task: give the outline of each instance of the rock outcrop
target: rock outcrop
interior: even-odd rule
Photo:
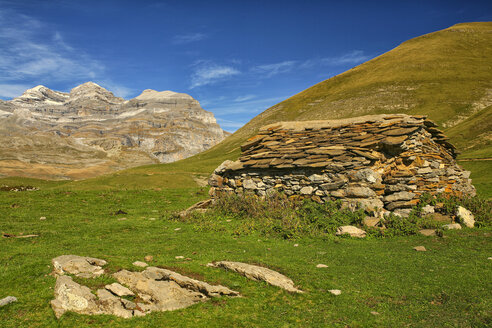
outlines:
[[[190,278],[169,270],[150,266],[141,272],[134,272],[122,269],[111,276],[119,282],[107,285],[103,288],[98,289],[94,292],[88,287],[75,282],[69,274],[84,278],[91,278],[104,274],[104,270],[98,265],[104,266],[107,262],[100,259],[70,255],[63,255],[51,260],[54,267],[54,273],[57,278],[54,290],[54,298],[51,302],[52,309],[58,319],[66,312],[70,311],[88,315],[109,314],[125,318],[130,318],[136,316],[143,316],[154,311],[170,311],[187,307],[199,302],[206,301],[212,297],[229,296],[240,296],[239,293],[221,285],[211,285],[205,282]],[[131,301],[123,297],[132,297]]]
[[[198,101],[185,94],[168,91],[145,90],[142,94],[131,100],[115,97],[113,93],[92,82],[88,82],[74,88],[68,93],[54,91],[41,85],[28,90],[21,96],[10,101],[0,101],[0,175],[18,175],[50,179],[85,178],[111,172],[120,169],[146,164],[170,162],[185,158],[210,148],[224,139],[225,133],[216,122],[213,114],[202,109]]]
[[[259,281],[264,281],[271,285],[279,287],[286,290],[290,292],[303,293],[300,289],[296,288],[292,280],[276,271],[263,267],[249,264],[245,263],[228,261],[220,261],[218,262],[213,262],[208,264],[208,266],[213,267],[224,268],[238,273],[252,280]]]
[[[263,197],[275,192],[283,192],[292,199],[311,198],[318,202],[340,200],[349,208],[361,207],[376,214],[389,211],[406,216],[419,201],[419,196],[425,193],[435,194],[439,193],[475,195],[475,190],[469,178],[470,173],[461,169],[454,159],[458,151],[435,125],[424,116],[394,115],[376,115],[332,121],[283,122],[262,127],[258,134],[241,146],[242,156],[235,162],[227,161],[217,168],[209,181],[212,198],[228,193],[251,194]]]
[[[107,262],[103,260],[95,258],[78,256],[76,255],[63,255],[52,259],[52,264],[54,268],[53,274],[58,275],[64,275],[65,273],[69,273],[77,276],[83,278],[93,278],[102,275],[104,272],[103,266],[107,264]]]

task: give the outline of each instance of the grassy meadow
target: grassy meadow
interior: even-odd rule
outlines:
[[[238,218],[221,216],[207,229],[199,222],[174,220],[171,214],[207,197],[207,187],[179,187],[181,177],[170,187],[165,187],[167,173],[164,165],[162,171],[139,173],[143,179],[149,176],[163,181],[143,187],[138,183],[138,170],[133,171],[133,179],[121,179],[117,189],[117,176],[77,182],[56,182],[13,178],[0,180],[1,185],[34,185],[40,190],[22,192],[0,191],[0,232],[17,235],[36,234],[34,238],[1,238],[0,296],[14,295],[20,300],[0,309],[1,327],[169,327],[391,327],[398,326],[421,327],[485,327],[491,324],[491,287],[492,251],[490,227],[445,232],[444,237],[407,236],[403,237],[355,239],[337,237],[329,234],[314,236],[305,235],[290,239],[266,235],[260,230],[245,234],[238,232],[245,222]],[[50,307],[55,279],[51,275],[51,259],[64,253],[102,258],[108,261],[108,273],[123,269],[133,269],[131,263],[148,255],[155,256],[151,265],[165,267],[213,283],[221,284],[241,292],[242,298],[218,298],[181,310],[169,312],[156,312],[141,318],[123,319],[107,315],[90,316],[67,313],[58,321]],[[265,265],[290,277],[306,294],[292,294],[261,282],[255,282],[233,273],[204,266],[213,260],[230,260]],[[88,285],[95,287],[111,282],[112,278],[107,276],[91,280]],[[413,246],[424,245],[428,252],[415,252]],[[343,293],[337,297],[329,293],[329,289],[340,289]],[[190,257],[189,261],[177,260],[175,256]],[[326,264],[328,268],[316,268],[319,263]],[[128,214],[114,215],[121,209]]]

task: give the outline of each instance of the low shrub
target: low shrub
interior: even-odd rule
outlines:
[[[363,220],[367,215],[361,208],[354,211],[343,207],[341,201],[332,201],[320,204],[309,199],[300,200],[292,199],[281,193],[276,193],[263,199],[250,195],[240,195],[232,194],[218,198],[208,211],[204,213],[195,212],[185,218],[175,214],[171,219],[187,221],[194,224],[195,229],[199,231],[228,231],[232,229],[232,233],[236,235],[244,235],[255,233],[289,239],[305,236],[319,236],[334,235],[337,228],[344,225],[363,226]],[[458,206],[463,206],[475,213],[479,226],[490,225],[491,202],[475,198],[459,199],[455,197],[446,198],[440,195],[436,196],[423,194],[419,205],[415,206],[407,218],[397,216],[391,213],[381,220],[386,229],[363,227],[369,237],[385,237],[417,234],[420,229],[437,229],[442,237],[441,227],[443,223],[422,215],[422,209],[424,205],[442,203],[441,211],[445,214],[454,214]],[[224,221],[231,222],[225,226]]]

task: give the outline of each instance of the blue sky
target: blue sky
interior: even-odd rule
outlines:
[[[126,99],[134,98],[145,89],[168,90],[187,93],[199,100],[203,108],[214,113],[219,123],[225,130],[234,131],[267,108],[311,86],[392,49],[408,39],[448,27],[459,22],[492,20],[492,1],[291,1],[287,0],[279,1],[213,1],[138,1],[0,0],[0,99],[7,99],[18,96],[26,89],[41,84],[55,90],[66,91],[86,81],[94,81]]]

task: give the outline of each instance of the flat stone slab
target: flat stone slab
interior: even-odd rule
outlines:
[[[362,238],[366,237],[366,233],[365,231],[354,226],[342,226],[338,228],[337,227],[336,235],[340,235],[349,234],[351,237]]]
[[[114,283],[112,284],[106,285],[105,288],[114,294],[118,296],[133,296],[135,295],[132,291],[118,283]]]
[[[82,278],[93,278],[99,276],[104,273],[104,269],[101,268],[108,263],[103,260],[95,258],[79,256],[75,255],[63,255],[52,259],[52,264],[54,268],[54,275],[63,275],[66,273],[72,274]]]
[[[294,285],[293,281],[289,278],[273,270],[266,268],[254,265],[238,262],[224,261],[220,261],[207,264],[207,266],[221,268],[223,268],[234,271],[250,279],[257,281],[264,281],[270,284],[281,288],[286,290],[290,292],[303,293],[303,291],[296,288]]]

